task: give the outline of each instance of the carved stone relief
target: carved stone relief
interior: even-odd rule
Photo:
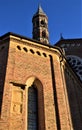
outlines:
[[[20,87],[14,86],[13,85],[12,92],[12,105],[11,109],[12,107],[11,112],[14,113],[21,114],[22,113],[23,99],[23,91]]]

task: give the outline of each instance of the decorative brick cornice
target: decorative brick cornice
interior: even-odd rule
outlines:
[[[10,41],[12,41],[20,44],[21,46],[22,44],[30,47],[39,49],[40,51],[40,49],[48,52],[48,53],[52,53],[54,56],[54,53],[58,55],[62,55],[62,52],[60,48],[59,47],[55,47],[48,45],[40,44],[40,43],[33,41],[35,42],[33,42],[29,40],[26,41],[25,39],[20,39],[22,38],[17,39],[19,38],[10,37]]]

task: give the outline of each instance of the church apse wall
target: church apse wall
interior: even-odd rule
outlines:
[[[8,65],[7,71],[5,76],[5,80],[4,91],[5,94],[2,107],[2,117],[1,115],[2,122],[0,122],[0,123],[2,130],[5,128],[6,130],[9,129],[15,130],[13,129],[19,130],[28,129],[28,127],[30,127],[27,115],[28,111],[28,101],[28,92],[29,92],[27,88],[31,87],[33,85],[37,90],[37,97],[38,115],[37,113],[38,119],[37,117],[38,122],[36,124],[38,128],[39,129],[44,130],[49,128],[52,129],[56,128],[56,121],[54,103],[54,95],[53,91],[51,65],[50,57],[51,51],[49,51],[48,47],[41,45],[33,43],[33,42],[26,40],[21,40],[11,35],[9,49],[8,60],[7,67]],[[27,87],[28,79],[31,77],[36,77],[34,78],[40,80],[41,84],[42,84],[42,88],[41,88],[34,82]],[[5,125],[3,129],[3,123],[6,122],[7,122],[7,126]],[[4,109],[4,103],[7,106],[8,107]],[[6,114],[5,112],[5,109],[6,109]],[[35,127],[35,126],[36,125],[32,126]]]

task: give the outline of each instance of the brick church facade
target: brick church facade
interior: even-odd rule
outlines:
[[[33,25],[33,39],[28,38],[17,34],[12,33],[8,33],[0,37],[0,130],[82,130],[82,52],[81,54],[82,48],[82,39],[64,39],[62,38],[53,46],[49,44],[48,20],[47,17],[40,6],[32,19]]]

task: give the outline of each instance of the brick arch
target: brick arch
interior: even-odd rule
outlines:
[[[34,84],[36,87],[39,92],[39,89],[43,90],[43,85],[41,81],[36,77],[35,76],[30,76],[27,80],[26,82],[26,86],[27,88]]]
[[[45,130],[45,124],[44,126],[45,122],[44,111],[44,102],[43,89],[43,85],[41,81],[37,78],[34,76],[32,76],[28,78],[26,82],[26,86],[27,100],[28,98],[28,93],[29,87],[34,86],[37,90],[37,95],[38,97],[37,96],[38,106],[38,130]],[[25,127],[28,127],[28,120],[27,122],[27,126]],[[28,107],[28,100],[27,102],[27,107]],[[28,117],[28,112],[27,115]],[[27,108],[27,109],[28,109],[28,108]]]

